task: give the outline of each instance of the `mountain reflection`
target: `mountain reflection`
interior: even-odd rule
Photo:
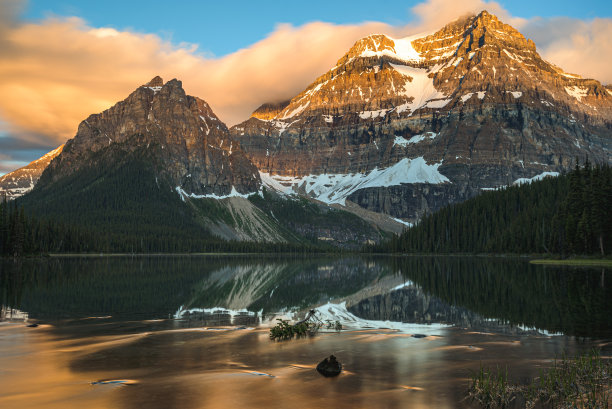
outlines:
[[[536,266],[519,259],[460,257],[353,257],[313,259],[258,257],[141,257],[34,259],[16,263],[3,260],[0,265],[1,304],[26,311],[31,318],[43,320],[105,316],[139,319],[182,317],[188,326],[255,326],[265,317],[273,317],[280,312],[299,312],[329,302],[346,302],[348,312],[367,320],[451,324],[479,331],[529,333],[531,328],[580,336],[611,336],[612,291],[606,283],[606,270]]]

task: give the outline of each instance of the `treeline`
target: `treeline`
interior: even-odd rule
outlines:
[[[197,210],[181,199],[168,183],[158,178],[152,153],[143,148],[137,152],[104,152],[92,155],[89,165],[53,182],[49,174],[44,173],[36,187],[29,193],[12,202],[3,204],[0,240],[0,255],[18,257],[25,255],[52,253],[190,253],[199,252],[298,253],[328,251],[337,251],[329,246],[308,242],[280,243],[259,243],[239,241],[226,241],[212,234],[207,227],[210,223],[208,219],[216,220],[224,217],[213,204],[206,205],[202,203]]]
[[[141,226],[131,232],[125,228],[115,230],[106,226],[97,226],[86,227],[68,223],[58,220],[29,216],[23,207],[17,207],[16,203],[4,200],[0,205],[0,256],[13,257],[53,253],[96,253],[100,252],[135,253],[186,253],[207,252],[220,253],[224,252],[241,253],[305,253],[325,251],[335,251],[335,249],[313,245],[293,243],[262,243],[221,240],[203,232],[193,231],[182,231],[163,225]]]
[[[499,190],[487,192],[465,202],[448,206],[433,214],[424,217],[418,224],[383,244],[372,248],[375,252],[458,253],[547,253],[563,255],[576,254],[595,254],[606,255],[612,253],[612,169],[609,165],[593,166],[587,160],[582,168],[578,166],[567,174],[517,186],[510,186]]]

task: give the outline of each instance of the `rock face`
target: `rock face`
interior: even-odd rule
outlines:
[[[62,145],[25,166],[5,175],[0,178],[0,200],[5,196],[9,200],[14,199],[32,190],[43,172],[52,160],[62,152],[64,145]]]
[[[412,221],[449,203],[465,200],[484,189],[508,185],[520,178],[531,178],[546,172],[561,172],[572,167],[577,157],[605,163],[612,162],[612,91],[593,80],[566,73],[539,57],[533,42],[485,11],[478,15],[455,21],[432,35],[394,39],[384,35],[373,35],[359,40],[332,68],[286,105],[261,108],[246,121],[229,130],[262,173],[264,184],[274,189],[297,191],[328,203],[346,204],[347,199],[365,208]]]
[[[210,107],[204,100],[186,95],[179,80],[174,79],[164,84],[160,77],[156,77],[148,83],[138,88],[125,99],[102,113],[91,115],[79,125],[76,136],[67,142],[63,151],[50,165],[41,179],[41,184],[50,183],[67,175],[95,160],[95,154],[104,150],[117,150],[127,153],[145,147],[151,151],[160,177],[183,195],[219,197],[257,192],[261,183],[257,170],[244,154],[237,142],[230,137],[226,125],[215,115]]]

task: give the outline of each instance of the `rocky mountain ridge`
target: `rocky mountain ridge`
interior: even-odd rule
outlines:
[[[358,41],[328,72],[321,76],[274,116],[257,114],[230,129],[262,174],[265,185],[285,191],[301,192],[324,202],[345,204],[347,200],[366,208],[411,221],[446,204],[467,199],[482,190],[510,184],[517,180],[561,172],[572,167],[577,157],[608,163],[612,161],[612,93],[597,81],[566,73],[539,57],[533,42],[484,10],[479,15],[455,21],[433,34],[396,39],[383,35],[372,35]]]
[[[193,243],[217,243],[221,240],[229,241],[285,244],[289,246],[335,246],[356,249],[366,244],[379,242],[383,235],[375,223],[367,222],[351,213],[296,198],[290,198],[262,190],[258,171],[245,155],[238,142],[231,137],[226,126],[215,114],[205,101],[185,94],[180,81],[174,80],[164,83],[160,77],[156,77],[104,112],[90,116],[80,124],[76,136],[67,142],[62,152],[49,163],[32,192],[19,199],[17,203],[35,217],[48,219],[94,230],[98,246],[121,248],[124,242],[135,239],[134,248],[193,248]]]
[[[257,170],[245,156],[238,143],[230,137],[227,127],[214,113],[208,104],[202,99],[186,95],[179,80],[174,79],[164,84],[160,77],[156,77],[148,83],[138,88],[125,99],[102,113],[91,115],[79,125],[76,136],[67,142],[63,151],[49,166],[41,179],[41,184],[48,184],[69,174],[88,164],[88,160],[94,160],[95,154],[109,149],[130,152],[143,147],[156,152],[158,175],[181,194],[208,197],[219,197],[254,193],[259,190],[260,182]]]
[[[145,162],[153,167],[156,187],[174,192],[185,204],[198,209],[197,199],[221,199],[222,207],[212,206],[216,217],[198,214],[198,222],[213,229],[216,236],[231,240],[284,241],[300,236],[345,243],[354,246],[379,239],[378,232],[356,223],[362,233],[354,234],[341,226],[329,229],[322,225],[336,216],[329,206],[345,210],[386,231],[396,231],[447,204],[462,201],[484,190],[554,175],[571,168],[579,157],[605,163],[612,163],[612,88],[567,72],[541,59],[532,41],[484,10],[479,15],[453,21],[435,33],[396,39],[380,34],[363,37],[333,67],[291,100],[261,105],[247,121],[228,129],[204,100],[186,95],[180,81],[155,78],[112,107],[81,122],[76,135],[54,160],[48,159],[36,189],[51,191],[53,184],[102,162],[104,169],[146,156]],[[288,213],[286,219],[276,217],[297,202],[288,195],[302,196],[320,202],[307,213],[320,224],[312,226]],[[37,182],[26,177],[29,189]],[[300,202],[300,212],[310,205]],[[275,193],[268,197],[262,187]]]
[[[62,145],[57,148],[49,152],[40,158],[31,162],[27,165],[14,171],[0,177],[0,200],[4,197],[10,200],[23,195],[32,190],[42,174],[52,160],[62,152],[64,145]]]

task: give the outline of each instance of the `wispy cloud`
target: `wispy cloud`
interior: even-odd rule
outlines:
[[[398,27],[376,22],[348,25],[313,22],[297,27],[281,24],[267,37],[246,48],[221,58],[211,58],[200,53],[195,45],[172,45],[157,36],[105,28],[93,28],[77,17],[48,19],[36,24],[18,22],[15,17],[23,2],[18,0],[5,0],[0,3],[0,123],[0,130],[33,144],[55,147],[74,135],[79,122],[90,114],[104,110],[155,75],[161,75],[165,79],[180,78],[187,92],[207,100],[222,120],[231,125],[245,119],[261,103],[289,98],[300,91],[319,75],[328,70],[356,40],[371,33],[382,32],[400,36],[434,30],[459,16],[487,9],[523,31],[537,43],[543,56],[568,71],[596,78],[605,82],[612,82],[612,42],[612,22],[609,18],[586,21],[571,19],[525,19],[512,16],[497,3],[478,0],[427,0],[412,9],[416,20],[405,26]]]

